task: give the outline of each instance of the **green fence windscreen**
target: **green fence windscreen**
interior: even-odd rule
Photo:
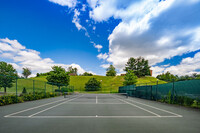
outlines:
[[[148,85],[148,84],[140,86],[135,86],[133,85],[129,86],[125,86],[119,87],[119,93],[127,93],[131,96],[141,98],[154,100],[158,100],[168,96],[170,95],[175,96],[184,96],[189,97],[195,99],[200,99],[200,80],[189,80],[185,81],[181,81],[168,83],[162,84],[157,83],[157,85]]]

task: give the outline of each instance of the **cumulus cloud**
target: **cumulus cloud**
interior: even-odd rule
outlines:
[[[30,49],[28,49],[24,46],[20,44],[17,40],[10,40],[7,38],[5,39],[0,39],[0,58],[8,59],[14,61],[12,62],[8,62],[13,65],[15,69],[17,69],[18,72],[22,72],[21,71],[23,67],[27,67],[31,69],[33,73],[32,77],[33,76],[37,73],[42,73],[50,71],[52,66],[56,65],[57,66],[61,66],[67,70],[68,67],[73,66],[71,67],[75,67],[78,69],[78,73],[81,74],[85,72],[85,70],[79,65],[74,63],[70,64],[63,64],[55,63],[52,59],[48,58],[41,58],[40,56],[40,52]]]
[[[107,69],[110,65],[111,64],[102,64],[101,67]]]
[[[49,1],[57,4],[63,6],[67,6],[71,8],[76,6],[77,2],[77,0],[49,0]]]
[[[104,60],[108,58],[108,57],[107,53],[102,54],[101,52],[98,56],[97,54],[98,59],[103,59]]]
[[[198,0],[187,1],[183,0],[160,0],[162,1],[148,0],[135,1],[125,0],[121,1],[119,0],[115,0],[107,1],[109,0],[94,1],[93,3],[89,0],[88,1],[91,9],[90,13],[90,17],[97,22],[106,21],[113,16],[115,19],[119,19],[122,21],[113,29],[112,34],[108,37],[109,43],[109,55],[107,61],[112,63],[115,67],[121,71],[123,71],[124,66],[130,57],[136,57],[141,56],[149,60],[150,65],[155,65],[160,62],[162,62],[166,59],[169,59],[175,56],[195,51],[200,49],[200,24],[199,22],[200,14],[198,14],[200,6],[200,1]],[[158,69],[155,71],[163,71],[163,68]],[[181,65],[176,67],[182,67]]]
[[[182,59],[181,63],[175,66],[163,65],[165,66],[156,66],[151,68],[153,71],[153,76],[157,76],[158,74],[165,73],[168,71],[173,74],[176,75],[192,75],[194,73],[200,73],[196,71],[200,69],[200,52],[197,53],[193,56],[195,57],[189,57]]]

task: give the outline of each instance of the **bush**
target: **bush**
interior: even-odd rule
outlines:
[[[24,86],[22,93],[22,94],[26,94],[27,92],[25,87]]]
[[[16,95],[8,95],[0,96],[0,106],[6,105],[10,104],[19,103],[26,101],[38,100],[39,99],[48,98],[52,97],[59,96],[59,93],[54,93],[50,92],[44,93],[39,92],[35,92],[35,94],[31,93],[29,93],[23,94],[17,97],[17,98],[16,100]]]
[[[89,80],[85,85],[85,90],[88,91],[98,91],[101,87],[101,82],[96,80],[95,78],[90,78]]]

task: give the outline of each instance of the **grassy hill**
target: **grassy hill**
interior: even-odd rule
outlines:
[[[108,76],[101,76],[96,75],[92,76],[71,76],[70,79],[70,85],[74,86],[75,91],[84,92],[85,83],[91,78],[93,78],[93,77],[102,82],[102,88],[100,92],[117,92],[119,86],[123,86],[124,76],[114,76],[116,77]],[[157,79],[153,77],[141,77],[143,78],[138,78],[136,85],[155,85],[157,81]],[[31,79],[37,80],[46,81],[46,77],[44,76],[42,77],[37,77]],[[166,83],[166,82],[159,80],[159,84],[161,84]]]
[[[81,92],[85,92],[84,90],[85,84],[89,79],[93,77],[100,81],[101,81],[102,85],[101,90],[95,93],[102,93],[100,92],[107,93],[114,92],[118,92],[118,88],[119,86],[123,86],[124,76],[118,76],[114,77],[108,76],[101,76],[95,75],[93,76],[71,76],[70,79],[70,85],[73,86],[74,86],[75,91]],[[36,91],[34,92],[44,91],[46,87],[46,91],[48,92],[51,92],[59,88],[56,86],[54,86],[47,84],[44,83],[48,80],[46,80],[46,76],[39,76],[41,77],[37,77],[26,79],[18,79],[17,86],[19,94],[20,93],[21,93],[24,87],[25,87],[28,92],[31,92]],[[138,78],[136,85],[155,85],[157,81],[157,79],[153,77],[141,77],[143,78]],[[15,85],[11,88],[9,88],[8,87],[7,92],[15,92],[16,90],[16,83],[13,84]],[[161,84],[166,83],[166,82],[159,80],[159,84]],[[1,87],[0,92],[3,92],[3,88],[2,89]],[[34,82],[34,86],[33,84]]]

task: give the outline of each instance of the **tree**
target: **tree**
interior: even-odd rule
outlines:
[[[49,84],[53,84],[59,86],[57,87],[69,85],[70,78],[69,73],[65,71],[65,69],[60,66],[53,66],[52,69],[52,71],[50,71],[47,77],[48,78],[46,78],[49,83]]]
[[[96,78],[90,78],[89,80],[85,85],[86,92],[87,91],[98,91],[101,87],[101,82],[96,80]]]
[[[148,60],[145,60],[143,57],[139,57],[135,59],[136,58],[131,57],[128,61],[124,70],[124,71],[128,72],[128,70],[132,70],[137,77],[141,77],[146,75],[150,75],[150,66],[148,64]]]
[[[125,85],[132,85],[136,83],[137,81],[137,77],[134,73],[133,70],[128,70],[128,71],[125,76],[124,79],[125,81],[122,83]]]
[[[9,88],[13,86],[13,84],[15,81],[17,77],[17,72],[13,67],[11,64],[7,64],[6,62],[0,62],[0,88],[3,87],[4,89],[5,94],[6,92],[7,87]]]
[[[74,69],[71,65],[69,68],[68,66],[68,71],[69,73],[73,73],[73,74],[77,75],[78,71],[79,70],[75,67]]]
[[[170,81],[176,81],[180,79],[177,75],[174,75],[169,72],[164,73],[159,75],[158,74],[156,78],[161,79],[159,80]]]
[[[93,76],[93,74],[91,73],[85,72],[80,76]]]
[[[116,76],[116,74],[115,67],[112,65],[110,65],[107,69],[106,76]]]
[[[23,75],[27,80],[28,76],[32,75],[31,74],[31,70],[28,68],[23,68],[22,76]]]

